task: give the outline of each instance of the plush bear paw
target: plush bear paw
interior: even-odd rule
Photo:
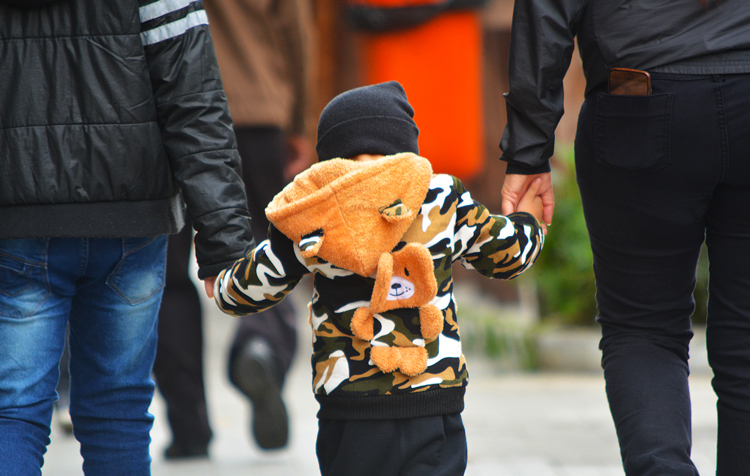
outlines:
[[[396,347],[376,346],[371,349],[371,359],[382,372],[389,373],[398,370],[406,376],[413,377],[420,375],[427,369],[427,350],[423,347]]]
[[[371,359],[376,366],[384,373],[390,373],[397,370],[401,361],[401,356],[398,348],[394,347],[380,346],[371,347]]]
[[[401,360],[399,370],[405,375],[412,377],[418,376],[426,370],[427,366],[428,355],[426,349],[423,347],[400,347]]]

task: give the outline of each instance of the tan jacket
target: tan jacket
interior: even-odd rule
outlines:
[[[292,134],[304,134],[309,112],[313,31],[312,11],[309,0],[204,0],[204,6],[209,18],[209,23],[224,86],[235,126],[277,126]]]

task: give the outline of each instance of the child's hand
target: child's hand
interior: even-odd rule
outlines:
[[[217,276],[212,276],[214,277],[209,277],[205,278],[204,283],[206,295],[207,295],[209,299],[213,299],[214,298],[214,294],[213,290],[215,281],[216,281]]]
[[[520,200],[518,205],[517,210],[532,214],[542,226],[546,235],[546,227],[543,222],[543,204],[539,191],[541,183],[541,179],[537,178],[531,184]]]

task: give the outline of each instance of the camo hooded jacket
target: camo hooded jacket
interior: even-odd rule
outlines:
[[[536,219],[528,213],[517,213],[507,216],[493,215],[480,203],[475,202],[459,180],[452,176],[440,174],[429,177],[426,195],[413,222],[394,249],[401,249],[408,243],[420,243],[426,246],[432,257],[438,290],[432,302],[444,315],[443,331],[435,340],[425,342],[428,358],[426,371],[412,378],[397,371],[384,374],[370,359],[371,343],[354,337],[350,324],[356,309],[369,303],[375,280],[335,266],[319,257],[303,258],[300,246],[271,225],[268,239],[260,244],[243,259],[219,275],[215,289],[216,302],[225,313],[241,315],[263,311],[282,300],[306,274],[313,273],[314,281],[309,320],[313,333],[313,389],[320,406],[319,419],[385,419],[408,418],[461,412],[468,373],[462,352],[454,298],[451,266],[457,261],[489,278],[508,279],[516,277],[532,264],[542,247],[543,235]],[[376,315],[376,334],[388,329],[395,338],[415,342],[421,338],[417,308],[390,310]],[[409,177],[401,177],[395,182],[397,187],[411,187]]]

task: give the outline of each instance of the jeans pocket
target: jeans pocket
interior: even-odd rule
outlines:
[[[670,164],[670,133],[673,93],[639,96],[627,96],[599,93],[597,97],[595,119],[595,148],[597,161],[616,170],[629,175],[639,175],[659,169]]]
[[[0,317],[21,318],[33,315],[49,297],[51,293],[47,277],[46,265],[43,261],[46,254],[46,240],[0,240]]]
[[[123,256],[107,279],[107,283],[113,291],[119,295],[126,303],[133,305],[143,303],[158,294],[164,288],[165,280],[167,237],[163,235],[156,237],[123,239]]]

